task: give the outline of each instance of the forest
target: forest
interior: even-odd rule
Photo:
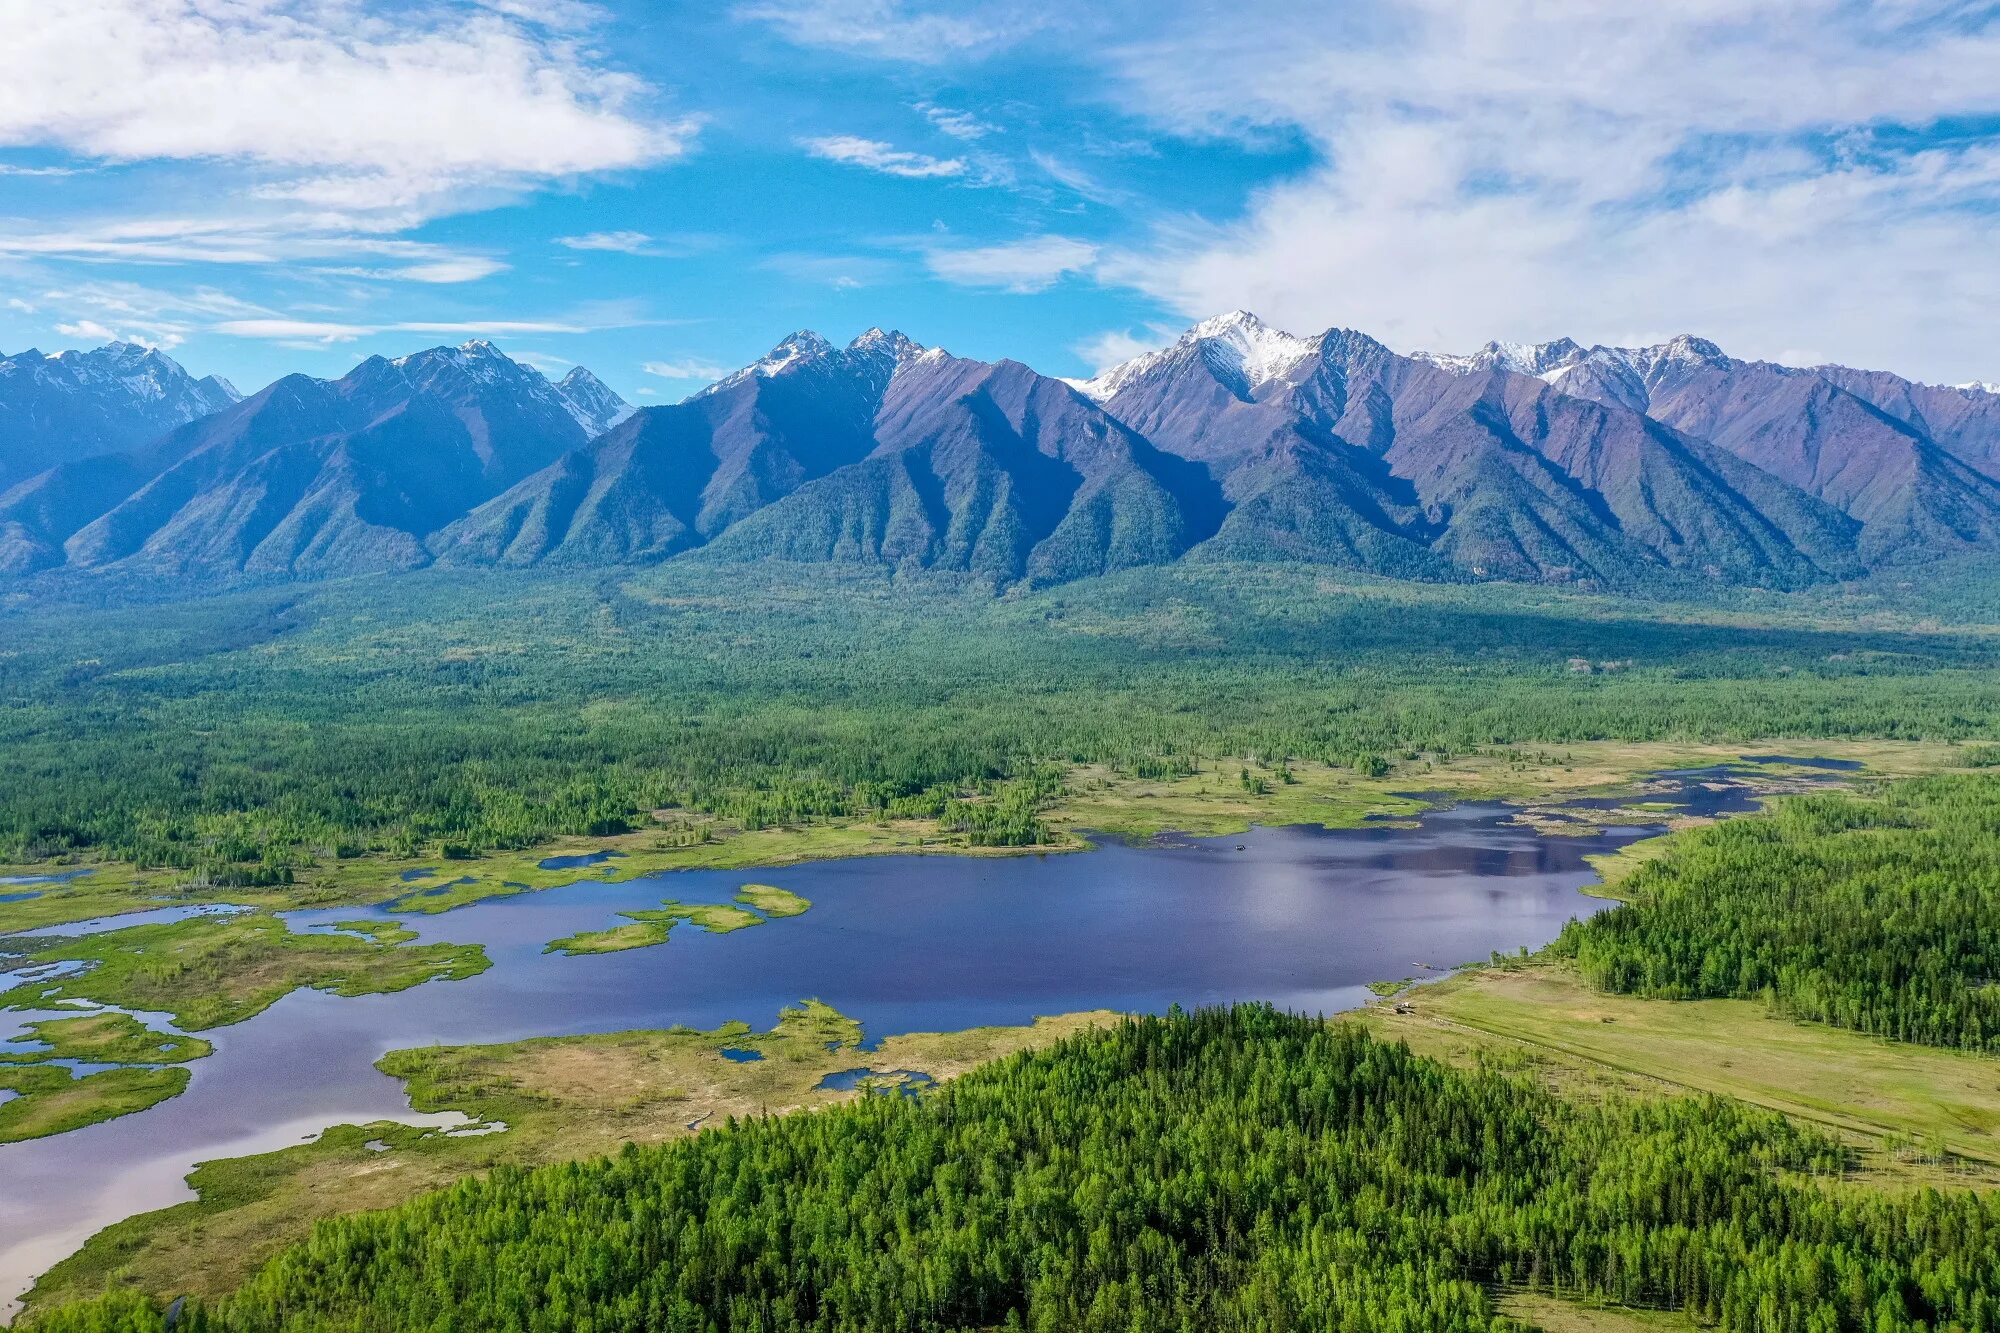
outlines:
[[[1994,646],[1982,635],[1908,624],[1866,628],[1795,599],[1729,608],[1652,605],[1507,585],[1424,586],[1258,567],[1149,570],[1006,598],[956,580],[854,571],[686,570],[614,576],[430,575],[264,590],[168,605],[41,604],[1,609],[0,863],[107,858],[181,870],[215,885],[285,884],[299,866],[375,854],[459,857],[641,827],[657,812],[714,815],[745,829],[847,817],[926,817],[993,846],[1045,841],[1040,815],[1072,765],[1095,762],[1148,778],[1178,774],[1221,757],[1325,761],[1372,771],[1384,755],[1573,740],[1739,740],[1772,735],[1952,739],[1990,735],[2000,710]]]
[[[1520,1288],[1676,1311],[1743,1333],[1989,1329],[2000,1326],[2000,1211],[1985,1195],[1920,1190],[1890,1195],[1829,1186],[1846,1157],[1837,1143],[1773,1114],[1716,1098],[1571,1104],[1509,1073],[1448,1067],[1350,1027],[1243,1006],[1144,1018],[981,1068],[922,1098],[872,1097],[821,1113],[753,1119],[668,1145],[525,1171],[504,1169],[386,1212],[328,1220],[229,1298],[180,1306],[176,1330],[563,1330],[1036,1330],[1046,1333],[1323,1329],[1357,1333],[1511,1329],[1495,1293]],[[152,1333],[169,1318],[158,1304],[128,1294],[56,1309],[31,1321],[36,1333]]]
[[[1724,822],[1674,840],[1667,855],[1643,865],[1623,886],[1633,903],[1569,926],[1553,951],[1574,959],[1588,981],[1605,989],[1657,998],[1763,997],[1784,1014],[1897,1040],[1986,1051],[2000,1050],[2000,995],[1991,984],[2000,971],[2000,774],[1982,772],[1899,782],[1870,797],[1830,794],[1789,799],[1765,817]]]

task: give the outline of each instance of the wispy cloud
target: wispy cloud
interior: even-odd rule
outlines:
[[[507,265],[491,256],[460,251],[430,243],[316,225],[308,219],[235,219],[166,217],[74,226],[57,230],[0,233],[0,257],[167,264],[180,263],[236,265],[309,264],[338,275],[433,284],[467,282],[500,273]],[[378,260],[366,268],[334,263],[358,258]]]
[[[683,120],[654,117],[644,109],[650,90],[635,77],[607,67],[576,44],[551,40],[520,19],[526,6],[488,6],[482,16],[437,3],[393,7],[297,0],[222,5],[185,0],[97,0],[90,5],[31,5],[10,16],[8,38],[0,53],[0,142],[50,144],[106,159],[219,157],[351,170],[554,176],[643,165],[682,152],[693,129]],[[478,106],[478,115],[439,114],[443,108]]]
[[[711,382],[731,373],[730,369],[706,359],[693,357],[679,359],[647,361],[641,367],[646,374],[669,380]]]
[[[917,179],[958,177],[964,175],[967,169],[965,162],[957,158],[942,159],[915,152],[900,150],[888,143],[854,136],[840,135],[800,139],[799,144],[813,156],[894,176]]]
[[[179,292],[162,290],[127,281],[78,283],[39,291],[33,303],[16,297],[7,302],[8,308],[23,314],[49,313],[55,317],[54,330],[68,338],[98,343],[114,340],[140,343],[167,349],[181,345],[198,330],[216,319],[254,317],[269,313],[255,305],[206,286]]]
[[[389,332],[406,332],[445,336],[486,337],[514,334],[577,334],[591,331],[579,325],[537,321],[405,321],[369,324],[275,318],[226,320],[211,326],[215,332],[242,338],[333,344]]]
[[[1091,202],[1107,205],[1118,205],[1130,202],[1130,196],[1125,192],[1106,185],[1081,168],[1040,150],[1030,150],[1030,160],[1049,178],[1078,196]]]
[[[841,50],[888,59],[933,63],[1004,47],[1048,25],[1049,17],[1041,5],[1022,0],[1006,5],[934,3],[923,0],[747,0],[732,11],[737,18],[766,24],[796,44]]]
[[[976,141],[998,131],[998,127],[981,120],[971,112],[953,109],[928,101],[913,103],[913,109],[924,115],[934,128],[951,137],[968,142]]]
[[[654,238],[645,233],[629,230],[620,230],[556,237],[555,243],[571,250],[591,252],[613,252],[631,255],[644,255],[653,253]]]
[[[1153,327],[1148,329],[1148,336],[1142,337],[1127,329],[1108,330],[1073,344],[1071,350],[1091,368],[1093,373],[1099,373],[1145,353],[1156,350],[1176,336],[1175,330]]]
[[[1045,290],[1065,276],[1089,270],[1098,257],[1099,249],[1095,244],[1059,236],[1035,236],[1018,241],[983,247],[931,250],[925,260],[932,274],[958,285],[995,288],[1016,293],[1030,293]]]
[[[907,271],[908,265],[873,255],[781,253],[767,257],[758,264],[759,268],[780,274],[795,282],[848,290],[880,285],[893,280]]]

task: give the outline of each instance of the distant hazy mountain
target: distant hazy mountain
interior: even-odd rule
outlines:
[[[328,576],[429,564],[592,567],[675,558],[857,563],[966,572],[1000,583],[1045,583],[1180,559],[1308,562],[1398,577],[1525,580],[1637,589],[1735,584],[1786,588],[1854,576],[1878,566],[2000,547],[2000,396],[1978,386],[1931,387],[1879,372],[1738,361],[1696,337],[1640,348],[1492,344],[1470,355],[1400,354],[1350,329],[1296,337],[1239,310],[1198,324],[1172,344],[1080,381],[1055,380],[1013,361],[970,361],[875,328],[842,347],[804,331],[683,403],[633,410],[581,366],[554,382],[481,342],[364,362],[336,382],[291,375],[250,398],[197,414],[207,389],[155,354],[129,348],[24,361],[15,376],[126,387],[121,401],[172,402],[170,428],[118,445],[78,429],[43,452],[60,460],[0,488],[0,572],[109,569],[200,578]]]
[[[391,360],[372,357],[336,382],[289,375],[254,396],[185,425],[116,460],[69,464],[28,480],[0,497],[0,556],[17,570],[58,563],[179,574],[323,575],[415,567],[430,561],[424,538],[585,440],[584,409],[537,372],[476,341]]]
[[[33,349],[0,358],[0,488],[63,462],[131,449],[175,427],[228,406],[240,397],[230,384],[213,376],[197,380],[162,352],[129,343],[118,342],[90,351],[67,351],[51,357]]]

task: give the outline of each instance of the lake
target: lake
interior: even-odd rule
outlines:
[[[329,1125],[387,1119],[447,1125],[464,1117],[413,1115],[400,1084],[372,1068],[389,1049],[679,1025],[711,1028],[737,1018],[768,1029],[782,1007],[816,997],[863,1023],[867,1037],[1031,1021],[1035,1016],[1101,1008],[1148,1012],[1258,998],[1308,1013],[1353,1008],[1367,999],[1366,982],[1418,975],[1549,941],[1567,920],[1607,905],[1578,891],[1596,878],[1585,859],[1659,830],[1631,826],[1556,837],[1511,822],[1512,806],[1468,802],[1424,814],[1410,826],[1262,828],[1230,837],[1103,845],[1088,853],[996,857],[878,856],[751,871],[684,871],[615,884],[581,883],[416,918],[354,908],[288,914],[295,930],[372,917],[402,921],[427,940],[483,943],[494,965],[478,977],[355,999],[301,990],[244,1023],[207,1032],[216,1053],[193,1063],[189,1091],[147,1111],[59,1136],[0,1147],[0,1304],[12,1302],[43,1271],[108,1223],[192,1197],[183,1178],[198,1161],[267,1151],[312,1138]],[[770,882],[813,900],[807,914],[717,936],[682,925],[663,946],[573,958],[543,952],[549,940],[616,924],[618,911],[658,907],[662,899],[726,903],[744,882]],[[1754,798],[1722,768],[1663,775],[1668,790],[1645,796],[1706,814],[1750,808]],[[36,1014],[10,1014],[0,1025],[2,1039]]]

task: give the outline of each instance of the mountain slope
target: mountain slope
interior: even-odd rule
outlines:
[[[127,566],[161,573],[323,575],[415,567],[429,560],[423,538],[585,439],[571,406],[539,373],[513,362],[482,341],[391,360],[372,357],[337,382],[292,375],[226,411],[182,427],[133,456],[149,479],[65,540],[67,561],[81,567]]]
[[[793,334],[757,363],[679,404],[637,410],[585,449],[571,451],[452,524],[432,543],[442,561],[457,564],[589,564],[661,558],[701,542],[834,468],[864,458],[874,446],[872,421],[897,364],[918,350],[900,335],[871,330],[841,350],[812,333]]]
[[[1676,570],[1790,586],[1850,569],[1851,524],[1789,487],[1702,443],[1619,406],[1583,402],[1506,367],[1534,363],[1534,349],[1499,349],[1446,366],[1397,355],[1365,335],[1336,329],[1315,340],[1292,339],[1240,312],[1195,326],[1174,346],[1089,381],[1110,412],[1174,453],[1200,461],[1220,477],[1237,508],[1225,523],[1222,549],[1236,557],[1312,559],[1393,574],[1450,570],[1469,576],[1631,583]]]
[[[1392,577],[1525,580],[1635,589],[1727,584],[1789,588],[2000,544],[2000,394],[1919,385],[1875,372],[1737,361],[1695,337],[1639,348],[1491,344],[1470,356],[1402,355],[1351,329],[1297,338],[1238,310],[1197,324],[1170,345],[1078,382],[1050,379],[1017,362],[966,360],[874,328],[842,348],[806,331],[682,403],[634,410],[581,366],[554,382],[479,341],[362,363],[336,382],[294,376],[143,442],[0,480],[0,575],[67,567],[196,579],[326,577],[430,564],[591,567],[674,558],[863,562],[973,574],[996,583],[1048,583],[1177,559],[1308,562]],[[177,415],[220,393],[141,348],[18,361],[16,371],[143,389]]]
[[[1649,348],[1582,348],[1570,340],[1520,350],[1519,359],[1562,393],[1639,411],[1702,439],[1838,508],[1860,524],[1858,556],[1867,563],[1921,558],[2000,542],[2000,485],[1992,474],[2000,452],[2000,395],[1916,384],[1892,375],[1830,366],[1799,368],[1733,359],[1708,340],[1684,336]],[[1435,364],[1463,373],[1474,358],[1430,357]]]
[[[900,362],[874,422],[875,449],[868,457],[812,482],[725,532],[710,548],[715,558],[778,558],[812,561],[865,561],[976,573],[1001,581],[1051,582],[1173,559],[1215,532],[1224,510],[1219,487],[1200,469],[1155,449],[1074,388],[1014,362],[981,363],[933,351]]]
[[[92,351],[67,351],[49,357],[34,349],[0,358],[0,489],[63,463],[130,449],[184,423],[228,407],[240,397],[228,383],[212,376],[197,380],[161,351],[116,341]]]

